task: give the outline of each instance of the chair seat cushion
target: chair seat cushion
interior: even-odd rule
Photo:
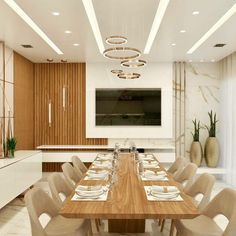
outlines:
[[[86,234],[86,232],[88,229],[89,221],[87,220],[76,219],[70,218],[66,218],[62,216],[58,215],[58,216],[53,217],[46,226],[45,229],[46,234],[49,236],[74,236],[77,231],[80,231],[81,233],[85,232],[82,235]]]
[[[223,232],[219,226],[210,218],[206,216],[202,215],[199,216],[193,219],[175,220],[174,222],[177,229],[181,236],[222,236]]]

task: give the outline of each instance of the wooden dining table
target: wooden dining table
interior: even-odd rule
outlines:
[[[145,219],[186,219],[193,218],[199,215],[199,213],[190,197],[183,192],[180,193],[184,201],[151,201],[147,200],[146,194],[143,186],[161,185],[159,186],[176,186],[176,183],[170,174],[167,173],[168,177],[168,181],[142,181],[138,172],[134,153],[121,153],[119,156],[119,164],[116,171],[117,180],[110,190],[106,201],[72,201],[71,199],[74,193],[66,199],[59,213],[65,217],[72,218],[97,219],[108,219],[108,228],[109,232],[130,233],[140,233],[145,231]],[[105,181],[86,180],[82,179],[79,183],[79,185],[94,185],[99,184],[106,185]],[[159,162],[160,170],[165,170],[161,163]]]

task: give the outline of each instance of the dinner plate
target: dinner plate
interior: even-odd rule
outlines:
[[[154,180],[163,180],[167,177],[164,175],[151,175],[147,174],[149,175],[145,175],[143,176],[147,179]]]
[[[168,193],[165,194],[155,193],[151,191],[150,194],[151,196],[161,199],[170,199],[177,198],[179,195],[179,193],[170,193],[166,194]]]
[[[98,197],[104,194],[104,190],[102,189],[98,191],[75,191],[78,196],[83,197],[89,198],[94,197]]]

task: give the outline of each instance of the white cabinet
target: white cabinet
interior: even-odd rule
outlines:
[[[17,151],[15,154],[15,158],[9,159],[4,159],[0,160],[0,190],[1,188],[0,197],[0,209],[8,203],[42,178],[42,153],[38,151]]]

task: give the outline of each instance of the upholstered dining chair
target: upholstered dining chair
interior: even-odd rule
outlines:
[[[209,203],[212,191],[215,181],[215,177],[212,175],[205,173],[204,173],[197,178],[191,186],[185,193],[192,198],[192,200],[195,205],[199,211],[200,212],[202,212],[204,210],[208,203]],[[170,232],[170,236],[174,235],[173,234],[174,226],[174,222],[172,219],[171,223]],[[200,195],[201,195],[201,199],[199,200],[195,199]],[[177,222],[178,220],[174,221]]]
[[[197,170],[197,165],[193,163],[190,163],[186,165],[179,175],[175,176],[174,175],[174,179],[177,183],[178,188],[181,190],[187,191],[191,185]]]
[[[175,161],[169,168],[168,170],[167,168],[167,172],[171,174],[172,176],[176,176],[181,172],[184,167],[186,163],[186,158],[182,157],[178,157]]]
[[[81,180],[81,176],[79,176],[75,169],[73,167],[70,163],[64,163],[62,166],[63,173],[65,177],[66,182],[69,186],[69,187],[74,189],[75,188],[77,183]]]
[[[72,193],[73,189],[73,188],[68,185],[65,180],[61,175],[60,173],[55,173],[57,172],[53,173],[48,177],[48,181],[52,196],[54,201],[61,207],[66,197],[67,197]]]
[[[25,201],[26,205],[29,215],[31,226],[32,236],[77,236],[92,235],[91,226],[90,220],[72,219],[66,218],[58,214],[60,208],[49,196],[49,195],[39,188],[33,188],[26,193],[25,197]],[[41,224],[39,218],[42,214],[46,214],[50,216],[50,220],[44,228]]]
[[[82,174],[86,173],[87,172],[87,168],[78,156],[72,156],[72,161],[74,168],[81,172],[82,172]]]
[[[186,219],[173,222],[177,230],[177,235],[182,236],[235,236],[236,234],[236,191],[230,188],[226,188],[217,195],[215,197],[202,212],[201,215],[193,219]],[[214,219],[218,215],[224,215],[229,221],[224,231],[218,226]]]

